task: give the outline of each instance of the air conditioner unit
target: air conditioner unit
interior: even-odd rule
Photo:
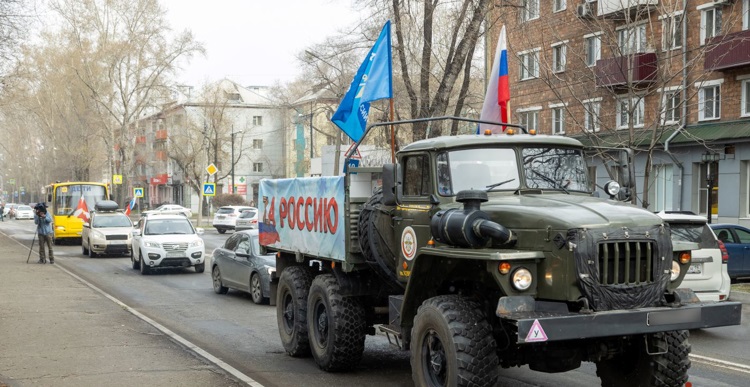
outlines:
[[[588,18],[593,16],[591,7],[589,3],[582,3],[584,4],[579,4],[577,7],[577,16],[580,18]]]

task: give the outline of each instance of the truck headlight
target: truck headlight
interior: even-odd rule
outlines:
[[[605,184],[604,188],[607,194],[611,196],[616,196],[620,191],[621,187],[619,183],[615,181],[609,181],[609,182]]]
[[[670,281],[674,281],[679,277],[680,273],[681,270],[680,265],[678,262],[673,260],[672,263],[672,267],[670,271]]]
[[[524,291],[528,289],[531,285],[532,281],[532,276],[529,270],[522,268],[518,268],[513,272],[512,277],[512,284],[514,288],[520,291]]]

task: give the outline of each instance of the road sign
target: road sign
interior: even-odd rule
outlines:
[[[216,185],[213,183],[204,183],[203,186],[203,195],[206,196],[215,196],[216,194]]]
[[[116,174],[114,175],[113,176],[113,184],[122,184],[122,175]]]
[[[212,163],[206,167],[206,170],[209,175],[214,175],[217,171],[218,173],[218,168]]]
[[[144,196],[144,189],[139,187],[140,188],[133,188],[133,196],[137,198],[143,198]]]

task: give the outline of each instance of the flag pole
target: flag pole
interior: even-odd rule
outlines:
[[[392,163],[396,164],[395,163],[395,129],[393,124],[390,125],[391,139],[391,149]],[[394,102],[392,97],[388,100],[390,101],[389,106],[390,104],[390,121],[393,122],[394,120]]]

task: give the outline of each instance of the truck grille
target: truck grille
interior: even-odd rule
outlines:
[[[598,248],[599,276],[601,285],[635,285],[654,282],[653,264],[658,251],[653,241],[613,241],[599,243]]]

